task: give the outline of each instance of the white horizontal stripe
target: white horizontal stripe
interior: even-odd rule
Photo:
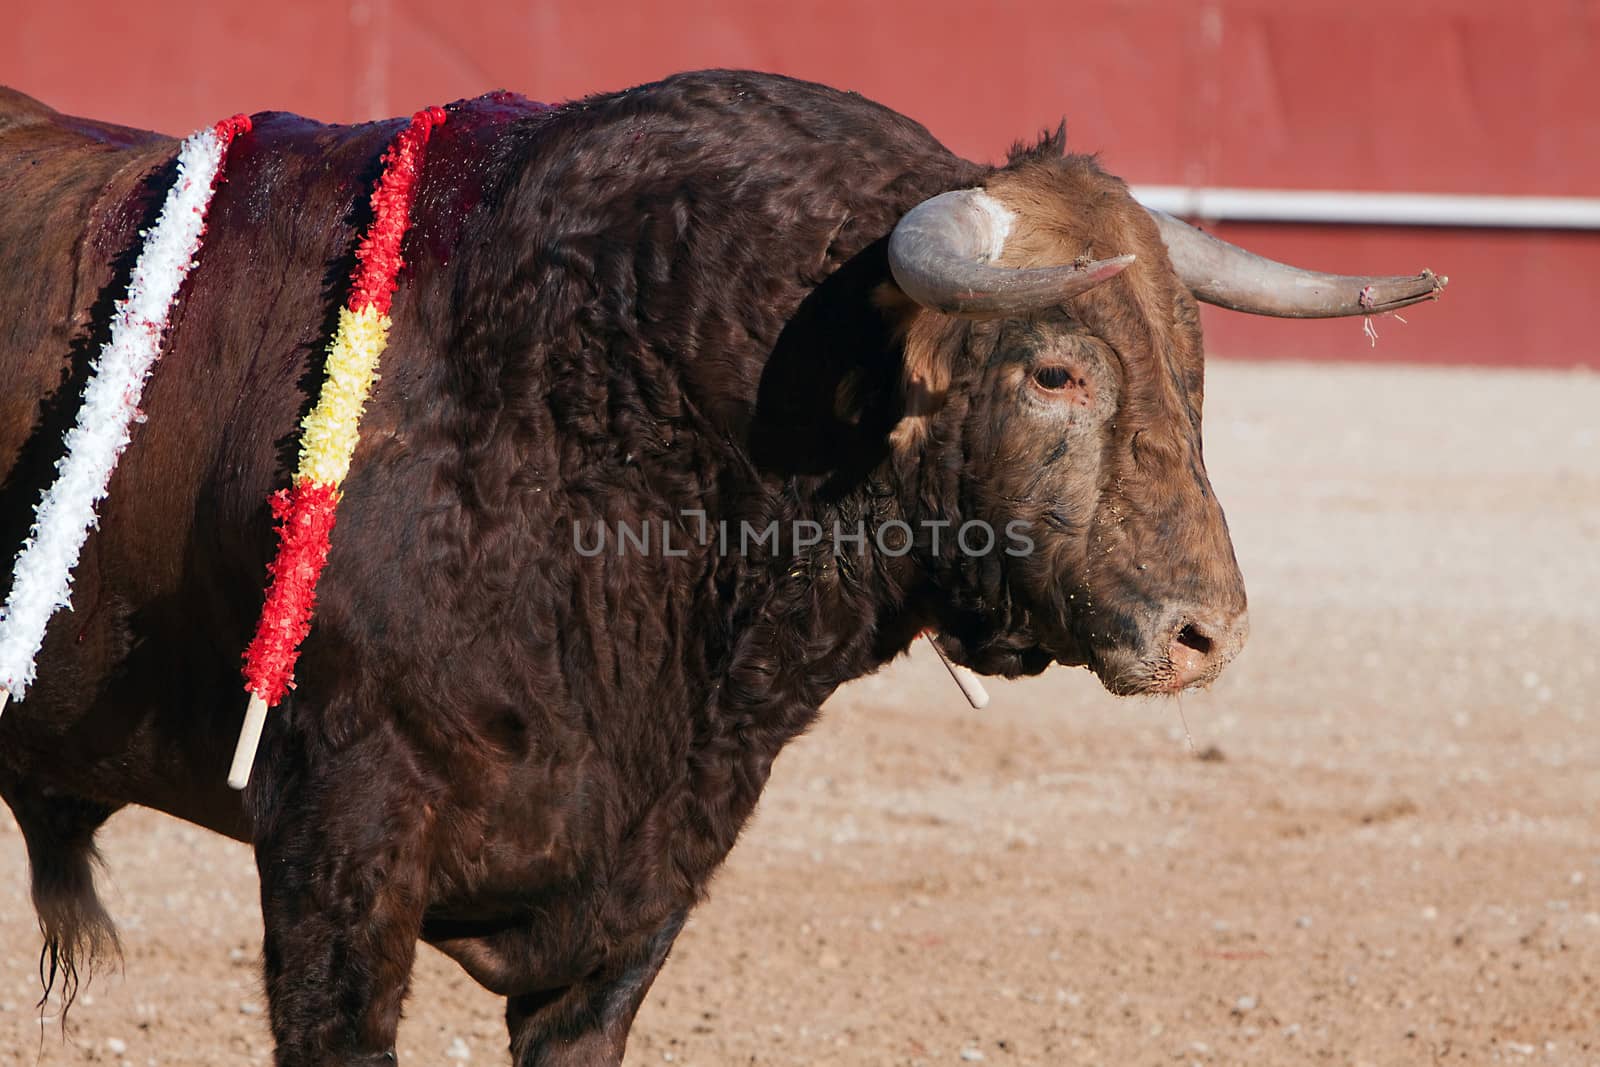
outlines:
[[[1494,196],[1158,186],[1135,186],[1132,193],[1147,206],[1185,217],[1222,220],[1519,228],[1600,229],[1600,198],[1517,196]]]

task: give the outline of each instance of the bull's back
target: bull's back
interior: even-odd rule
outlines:
[[[69,118],[13,90],[0,89],[0,381],[0,486],[0,514],[9,518],[14,468],[23,445],[48,412],[41,410],[69,375],[75,343],[81,348],[95,301],[114,273],[114,260],[137,225],[141,202],[135,192],[143,179],[173,154],[174,142],[158,135]]]

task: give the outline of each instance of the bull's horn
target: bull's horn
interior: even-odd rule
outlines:
[[[1159,210],[1147,209],[1157,224],[1175,270],[1199,300],[1243,312],[1279,317],[1306,318],[1364,315],[1394,310],[1437,297],[1449,280],[1426,269],[1416,276],[1348,276],[1309,271],[1267,259],[1221,240]]]
[[[949,314],[974,317],[1027,313],[1058,304],[1120,273],[1135,257],[1129,254],[1092,262],[1030,269],[1010,269],[990,265],[1002,250],[1016,215],[980,188],[945,192],[915,206],[898,222],[890,238],[888,253],[891,269],[898,286],[918,304]]]

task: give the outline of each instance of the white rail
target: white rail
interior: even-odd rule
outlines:
[[[1177,186],[1134,186],[1133,193],[1145,205],[1184,217],[1219,220],[1582,230],[1600,230],[1600,198],[1516,196],[1492,196],[1257,189]]]

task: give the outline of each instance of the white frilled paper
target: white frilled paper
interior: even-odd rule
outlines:
[[[162,342],[176,294],[195,262],[216,180],[226,154],[227,142],[214,127],[191,134],[179,148],[176,183],[169,191],[156,224],[144,234],[145,241],[132,272],[126,297],[116,307],[109,338],[94,364],[75,423],[65,436],[66,453],[57,465],[57,480],[41,495],[30,532],[15,560],[11,590],[0,616],[0,711],[11,696],[21,700],[35,676],[35,662],[48,622],[58,608],[70,606],[71,576],[121,454],[130,441],[133,423],[144,421],[139,405],[143,387],[161,353]]]

